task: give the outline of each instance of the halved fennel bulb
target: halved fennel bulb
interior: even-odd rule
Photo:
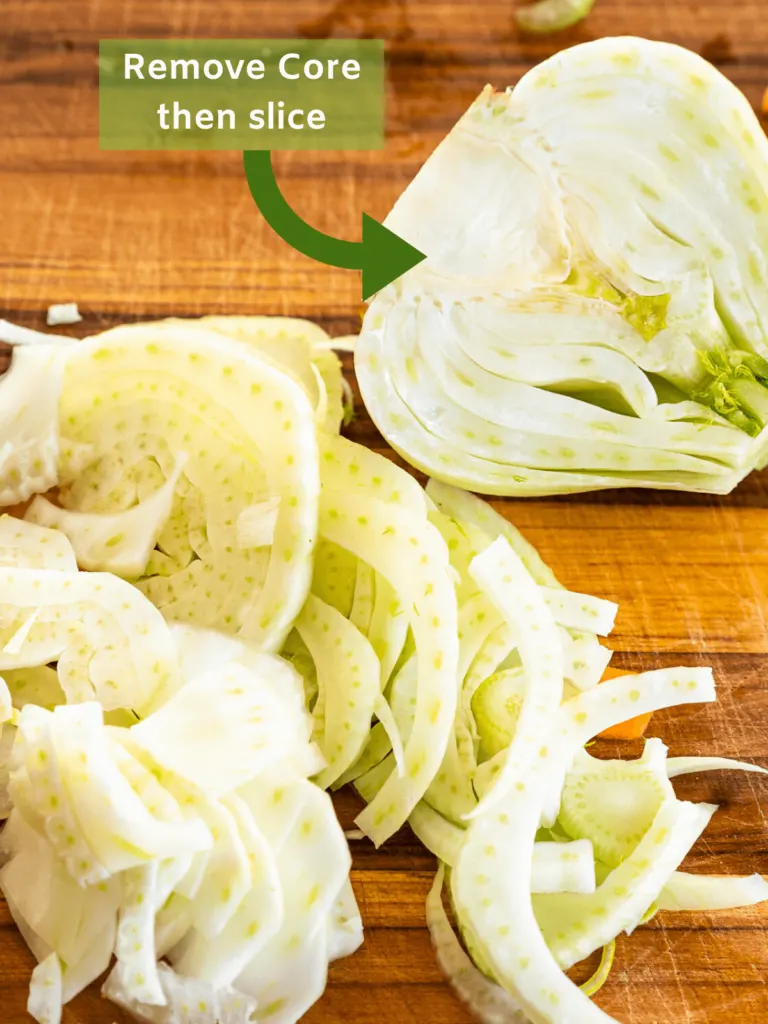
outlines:
[[[484,90],[399,199],[385,223],[427,254],[427,260],[379,293],[369,307],[356,349],[356,369],[366,406],[389,442],[411,463],[439,479],[489,494],[536,495],[630,485],[726,493],[768,458],[768,143],[745,97],[705,60],[674,45],[632,38],[601,39],[560,52],[525,75],[512,91]]]

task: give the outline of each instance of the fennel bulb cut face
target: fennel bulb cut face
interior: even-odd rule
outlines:
[[[385,224],[428,255],[424,262],[374,297],[356,349],[356,369],[365,403],[387,440],[410,462],[440,480],[486,493],[527,496],[621,486],[645,486],[725,493],[768,458],[768,143],[745,97],[705,60],[674,45],[619,37],[582,44],[546,60],[504,94],[487,87],[401,195]]]

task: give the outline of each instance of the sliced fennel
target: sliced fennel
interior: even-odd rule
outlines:
[[[66,702],[64,693],[61,688],[56,670],[46,666],[40,666],[27,669],[10,670],[3,673],[3,678],[7,686],[12,701],[13,707],[19,710],[29,703],[42,706],[49,710],[55,706]]]
[[[383,694],[378,694],[374,705],[376,718],[386,734],[395,763],[398,776],[402,778],[406,773],[406,766],[404,744],[398,728],[397,722],[388,701]]]
[[[124,577],[139,577],[145,570],[157,542],[171,514],[176,486],[187,458],[186,453],[180,453],[175,466],[166,480],[155,492],[132,507],[112,514],[74,511],[59,507],[40,495],[35,498],[25,515],[27,521],[60,531],[71,543],[79,566],[84,569],[108,571]]]
[[[415,514],[425,515],[427,508],[427,499],[424,491],[415,479],[388,459],[362,446],[341,437],[322,435],[319,439],[322,484],[324,489],[335,492],[349,491],[393,505],[409,509]]]
[[[363,941],[363,924],[352,887],[348,878],[344,883],[333,905],[328,926],[328,961],[333,961],[352,954],[359,948]],[[346,839],[355,838],[346,831]],[[356,838],[365,838],[361,835]]]
[[[62,534],[53,530],[22,521],[8,515],[1,515],[0,520],[0,566],[13,566],[22,568],[55,570],[65,572],[77,572],[77,567],[75,553],[69,540]]]
[[[312,409],[300,386],[251,348],[213,331],[180,325],[137,325],[114,329],[78,345],[67,358],[59,416],[63,440],[59,469],[60,501],[67,510],[113,514],[132,509],[171,479],[181,457],[187,458],[176,486],[172,512],[157,540],[156,556],[151,558],[139,585],[168,618],[212,626],[252,638],[268,651],[279,647],[307,595],[311,574],[311,552],[315,542],[318,483],[317,449]],[[243,548],[238,542],[238,520],[244,510],[269,498],[281,498],[271,544]],[[84,469],[71,461],[86,446],[89,452]],[[120,532],[105,540],[108,547],[122,543]],[[157,524],[149,517],[146,534],[154,533]]]
[[[218,1024],[225,1021],[229,1024],[251,1024],[256,1007],[256,1000],[235,989],[216,989],[209,983],[176,974],[167,964],[159,963],[158,974],[163,993],[164,1005],[158,1008],[138,1001],[130,989],[124,986],[117,967],[111,972],[102,989],[102,994],[123,1008],[136,1019],[153,1024],[175,1024],[181,1022],[192,1024]]]
[[[283,927],[259,955],[253,958],[238,978],[236,985],[253,995],[264,1010],[271,1006],[276,1020],[295,1021],[319,998],[324,988],[328,962],[328,925],[337,899],[348,878],[350,863],[349,851],[328,796],[307,784],[301,809],[280,851],[278,868],[285,904]]]
[[[15,349],[10,368],[0,379],[0,505],[9,506],[26,501],[30,496],[46,491],[57,483],[60,448],[58,413],[65,364],[64,351],[45,345],[38,347],[22,347]]]
[[[237,524],[237,544],[242,549],[268,547],[273,543],[281,501],[280,497],[272,497],[250,506],[242,511],[238,517]]]
[[[667,707],[691,703],[711,702],[716,699],[711,669],[691,668],[675,668],[622,676],[605,682],[599,686],[565,700],[555,717],[554,734],[557,740],[557,754],[553,762],[552,794],[554,802],[544,814],[545,823],[551,823],[557,815],[562,784],[569,766],[580,749],[597,734],[635,715],[658,711]],[[503,770],[506,758],[506,751],[479,766],[474,782],[479,793],[484,794]]]
[[[379,684],[379,661],[370,643],[337,609],[311,595],[296,622],[296,628],[314,659],[319,687],[323,695],[322,717],[317,741],[328,763],[315,781],[324,788],[330,786],[348,769],[361,753],[371,728],[371,720],[381,695]]]
[[[591,893],[595,891],[595,861],[591,843],[585,839],[571,842],[558,842],[546,841],[536,842],[533,849],[531,872],[531,889],[533,893]],[[463,842],[466,834],[465,830],[444,819],[422,801],[409,816],[409,824],[417,836],[439,861],[452,868],[457,864]]]
[[[534,1024],[553,1024],[564,1019],[577,1020],[586,1024],[606,1024],[612,1019],[591,1002],[564,974],[549,949],[534,917],[531,893],[531,856],[545,793],[541,769],[536,767],[529,777],[490,810],[473,819],[457,865],[451,876],[452,893],[459,918],[478,941],[482,955],[499,981]]]
[[[405,759],[403,746],[409,738],[412,730],[417,702],[418,670],[417,658],[413,654],[404,663],[396,674],[389,689],[387,704],[390,712],[385,712],[386,727],[381,720],[374,725],[365,748],[353,767],[339,779],[336,785],[352,781],[367,801],[377,794],[387,776],[396,768],[399,776],[403,777],[405,770]],[[357,781],[369,774],[376,782],[367,781],[364,786],[372,795],[366,796]],[[400,735],[397,750],[393,749],[395,737],[394,730]]]
[[[373,612],[375,597],[375,574],[371,566],[361,559],[357,559],[357,565],[351,606],[349,616],[351,623],[366,636],[370,627]]]
[[[522,666],[497,672],[487,677],[475,691],[471,699],[471,706],[481,744],[482,751],[486,758],[492,758],[508,749],[512,741],[520,714],[525,692],[525,680]]]
[[[394,588],[381,574],[377,573],[374,586],[375,598],[367,633],[368,638],[380,662],[380,673],[381,689],[385,689],[395,665],[400,657],[409,627],[408,617],[398,598]]]
[[[608,979],[612,968],[615,955],[616,945],[615,939],[610,941],[603,949],[600,962],[596,971],[587,981],[583,983],[580,987],[588,996],[592,997],[599,991]]]
[[[535,582],[506,540],[500,537],[471,563],[473,577],[484,586],[517,635],[526,689],[517,728],[496,782],[474,811],[451,881],[456,911],[477,942],[482,958],[528,1017],[535,1022],[574,1017],[585,1022],[609,1020],[562,974],[535,921],[531,893],[533,851],[536,835],[548,795],[547,767],[558,762],[554,749],[550,748],[563,688],[559,638],[555,624]]]
[[[322,331],[300,321],[212,318],[123,328],[74,346],[28,349],[55,367],[43,405],[25,407],[31,452],[48,451],[58,494],[34,501],[28,523],[0,516],[0,730],[0,815],[7,816],[0,887],[37,960],[31,1006],[39,1020],[56,1020],[63,1004],[117,960],[103,991],[139,1019],[167,1024],[293,1024],[324,991],[329,962],[358,948],[363,930],[350,882],[348,847],[324,788],[353,781],[368,806],[358,818],[362,833],[380,844],[405,821],[450,870],[454,910],[465,953],[441,908],[442,866],[427,908],[440,964],[464,1000],[487,1022],[608,1021],[588,998],[607,977],[617,934],[642,924],[657,907],[712,908],[756,903],[767,895],[764,880],[687,876],[676,869],[714,810],[676,800],[669,778],[716,768],[762,769],[718,757],[672,758],[652,739],[638,761],[598,761],[582,749],[594,735],[637,714],[715,698],[710,670],[679,668],[629,675],[598,685],[611,653],[597,639],[612,629],[616,605],[563,587],[527,541],[489,505],[444,483],[419,484],[394,463],[336,435],[344,396],[338,364]],[[394,324],[420,331],[415,354],[389,323],[398,392],[384,403],[395,418],[421,378],[442,431],[470,430],[486,411],[505,420],[493,434],[464,438],[486,454],[493,478],[508,478],[497,440],[536,463],[551,458],[517,433],[565,430],[573,459],[590,461],[591,482],[643,474],[661,450],[671,475],[694,462],[731,476],[747,432],[734,413],[706,422],[694,401],[660,399],[645,373],[671,323],[679,340],[690,294],[622,294],[601,277],[596,289],[577,272],[560,310],[548,308],[557,280],[537,286],[531,313],[521,287],[461,299],[473,309],[397,311]],[[602,946],[601,967],[580,991],[561,969]],[[601,394],[560,393],[586,357]],[[589,473],[535,464],[525,469],[541,487]],[[591,321],[594,338],[544,337],[567,318]],[[526,331],[527,357],[511,377],[502,366],[522,353],[506,317]],[[629,469],[597,467],[601,455],[632,448]],[[590,429],[571,416],[573,404],[589,407]],[[0,417],[14,413],[15,396],[0,393]],[[20,493],[43,490],[40,480],[17,480]],[[581,238],[563,229],[557,245],[577,247]],[[464,396],[472,375],[490,394]],[[475,453],[467,464],[476,481],[484,460]],[[754,388],[740,389],[741,402],[758,403]],[[425,337],[445,346],[439,355],[425,349]],[[674,433],[675,450],[653,449]],[[463,351],[468,327],[478,351]],[[471,238],[456,259],[473,259]],[[511,382],[518,403],[499,390]],[[430,439],[429,457],[445,462]]]
[[[363,398],[377,425],[396,450],[420,469],[444,481],[487,493],[529,495],[636,485],[726,493],[768,457],[768,305],[765,300],[768,149],[755,115],[743,95],[705,60],[676,46],[638,38],[600,39],[562,51],[527,73],[514,89],[499,94],[487,87],[411,182],[385,223],[429,255],[423,263],[380,292],[369,306],[354,356]],[[517,21],[533,32],[563,27],[585,14],[589,0],[546,0],[516,9]]]
[[[538,842],[534,845],[532,862],[531,891],[538,894],[551,893],[568,893],[589,894],[595,892],[595,858],[591,841],[582,839],[571,842]]]
[[[318,598],[335,608],[346,618],[350,618],[354,600],[358,569],[358,561],[353,555],[337,545],[321,539],[315,552],[312,591]]]
[[[138,591],[117,577],[100,573],[69,573],[46,569],[0,568],[0,639],[5,643],[0,655],[0,670],[39,666],[58,659],[58,677],[69,701],[98,699],[106,709],[125,708],[146,709],[161,691],[178,686],[178,668],[175,648],[166,625],[159,613]]]
[[[311,755],[310,724],[288,666],[233,639],[178,627],[182,672],[195,660],[200,668],[177,693],[133,728],[103,725],[102,709],[95,703],[56,707],[52,712],[27,703],[19,715],[10,786],[14,807],[2,840],[10,859],[0,872],[0,888],[41,965],[33,977],[31,1006],[39,1021],[59,1019],[61,1006],[106,969],[113,951],[118,961],[103,991],[140,1019],[181,1024],[191,997],[199,1001],[201,1021],[249,1023],[256,1004],[275,1007],[275,1019],[294,1023],[323,991],[328,960],[354,951],[361,939],[360,921],[348,879],[350,853],[328,797],[304,777],[316,761]],[[212,672],[204,662],[215,657],[220,667]],[[166,954],[175,970],[157,961]]]
[[[0,318],[0,341],[13,346],[45,345],[58,344],[73,344],[78,340],[69,336],[55,334],[24,327]]]
[[[578,597],[563,590],[535,554],[479,500],[433,482],[429,489],[441,509],[471,542],[476,557],[470,559],[457,532],[456,561],[486,593],[470,595],[465,606],[473,611],[460,616],[464,675],[460,717],[469,710],[469,732],[478,764],[471,777],[481,803],[455,825],[422,802],[411,815],[412,828],[441,861],[452,866],[451,885],[460,929],[485,987],[491,974],[531,1022],[596,1021],[609,1019],[586,999],[606,980],[617,934],[644,922],[678,866],[711,817],[714,807],[679,803],[668,779],[684,771],[738,765],[718,759],[666,759],[666,748],[658,741],[648,741],[645,754],[636,762],[598,761],[581,748],[596,734],[635,715],[680,704],[715,700],[712,676],[708,669],[676,668],[626,675],[595,686],[610,656],[585,621],[573,617]],[[579,991],[561,970],[602,947],[604,956],[596,976]],[[363,793],[375,793],[383,775],[380,765],[357,783]],[[588,599],[582,605],[599,613],[589,618],[608,632],[616,608],[602,621],[603,606]],[[490,604],[490,630],[471,627],[484,600]],[[563,666],[557,687],[552,684],[552,664]],[[570,607],[569,629],[556,623]],[[521,720],[526,701],[535,713]],[[750,894],[759,899],[759,887],[750,882]]]
[[[426,920],[439,966],[456,993],[482,1024],[526,1024],[527,1019],[520,1008],[505,990],[491,980],[476,967],[461,945],[452,928],[442,903],[442,893],[444,881],[444,867],[441,863],[426,902]]]
[[[16,718],[15,711],[12,701],[12,696],[9,688],[4,679],[0,678],[0,726]]]
[[[683,803],[672,797],[661,805],[650,827],[632,854],[610,873],[592,895],[534,896],[534,909],[550,949],[562,967],[567,968],[609,942],[621,931],[631,932],[641,921],[648,908],[657,898],[667,881],[699,837],[717,808],[712,805]]]
[[[555,620],[559,625],[576,631],[587,630],[601,636],[607,636],[613,629],[617,607],[614,603],[589,596],[568,591],[561,588],[551,588],[541,587],[543,596]]]
[[[531,575],[540,586],[555,587],[560,585],[554,573],[546,564],[535,549],[514,526],[511,522],[495,511],[489,503],[472,494],[436,479],[429,479],[426,490],[427,494],[444,514],[460,522],[475,527],[481,537],[485,534],[486,540],[483,549],[499,536],[503,535]]]
[[[414,724],[405,747],[405,776],[391,775],[370,806],[357,818],[357,823],[378,845],[401,826],[434,777],[449,739],[457,703],[456,665],[458,656],[456,600],[449,574],[447,550],[441,537],[424,516],[420,520],[413,511],[394,502],[328,489],[324,484],[320,514],[320,535],[354,553],[360,559],[367,559],[373,568],[384,576],[397,593],[407,613],[416,646],[418,682]]]
[[[709,911],[750,906],[768,899],[768,883],[759,873],[744,877],[734,876],[700,875],[677,871],[672,874],[655,901],[659,909],[675,911]]]
[[[583,750],[579,752],[566,777],[562,793],[558,822],[571,837],[589,839],[594,847],[595,857],[606,864],[615,867],[629,856],[649,830],[664,800],[672,798],[674,794],[666,772],[666,749],[660,740],[647,741],[643,757],[634,761],[595,759]]]
[[[52,953],[34,968],[30,984],[30,992],[27,1009],[29,1014],[41,1024],[57,1024],[61,1019],[62,993],[62,972],[61,963],[56,953]]]
[[[666,764],[667,777],[674,778],[681,775],[705,771],[722,770],[738,770],[765,774],[768,770],[758,765],[742,762],[728,758],[710,757],[678,757],[667,759]]]
[[[521,777],[529,767],[550,757],[550,751],[543,740],[547,732],[547,722],[561,702],[563,689],[562,651],[554,620],[541,591],[505,538],[500,537],[472,562],[470,572],[497,607],[515,634],[522,664],[524,687],[516,728],[505,757],[503,766],[490,791],[485,794],[473,814],[486,810],[503,797],[517,778]]]
[[[414,833],[428,850],[436,856],[439,861],[451,867],[456,864],[465,836],[465,829],[447,820],[422,800],[412,811],[408,820]]]
[[[258,673],[234,662],[227,666],[191,679],[161,707],[131,730],[132,737],[159,764],[210,793],[227,792],[246,783],[270,763],[280,759],[290,760],[300,756],[311,736],[310,717],[284,695],[284,678],[291,670],[280,660],[263,654]]]
[[[203,328],[212,330],[244,343],[279,367],[302,386],[314,408],[317,425],[336,434],[342,422],[344,401],[340,361],[328,343],[330,338],[319,326],[309,321],[286,317],[248,316],[206,316],[195,322]]]
[[[328,797],[306,778],[322,769],[300,678],[289,664],[243,639],[192,626],[168,625],[140,592],[112,574],[79,572],[65,534],[4,517],[0,522],[6,616],[3,660],[12,667],[0,682],[0,811],[11,814],[2,835],[1,891],[40,965],[33,974],[29,1009],[40,1022],[60,1020],[61,1006],[107,970],[113,952],[117,960],[104,991],[139,1019],[181,1024],[193,998],[201,1021],[250,1024],[255,1005],[274,1006],[274,1019],[293,1023],[322,992],[329,959],[350,954],[362,941],[361,923],[349,882],[349,852]],[[378,663],[372,654],[371,694],[380,699]],[[104,707],[140,709],[135,711],[104,713]],[[166,955],[176,970],[158,961]],[[45,665],[58,658],[58,671]]]
[[[155,908],[153,904],[157,886],[158,862],[154,861],[143,866],[131,868],[122,873],[122,896],[115,945],[117,964],[115,970],[123,986],[134,991],[136,999],[141,1003],[163,1006],[166,1001],[159,977],[154,940]]]

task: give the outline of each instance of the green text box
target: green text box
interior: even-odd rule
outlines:
[[[99,106],[100,148],[111,150],[277,150],[326,149],[368,150],[382,148],[384,133],[384,45],[382,40],[120,40],[101,40],[99,54]]]

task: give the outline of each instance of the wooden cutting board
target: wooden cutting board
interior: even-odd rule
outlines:
[[[124,320],[210,313],[281,313],[315,318],[336,335],[353,331],[360,320],[358,276],[318,265],[285,247],[262,222],[248,193],[238,154],[118,154],[98,151],[96,43],[100,37],[373,36],[388,39],[389,133],[385,152],[279,155],[275,162],[286,196],[308,221],[335,236],[357,238],[362,210],[381,219],[424,159],[487,81],[503,87],[560,47],[599,36],[632,33],[681,43],[711,59],[742,88],[756,107],[768,80],[768,18],[762,3],[739,0],[598,0],[588,22],[556,38],[524,43],[515,32],[511,0],[260,0],[1,0],[0,34],[0,316],[38,327],[49,303],[77,300],[86,319],[74,333],[89,333]],[[652,725],[674,754],[716,754],[768,762],[768,474],[755,474],[727,499],[630,491],[544,501],[497,501],[495,506],[518,525],[568,586],[615,600],[622,605],[613,642],[619,667],[646,669],[674,663],[713,664],[721,693],[718,705],[659,714]],[[768,1017],[768,909],[712,914],[663,914],[618,944],[616,968],[597,1001],[626,1024],[762,1024]],[[464,1023],[471,1019],[440,978],[424,925],[423,905],[435,864],[406,829],[380,852],[366,842],[354,842],[354,882],[366,927],[366,944],[357,955],[334,966],[326,997],[306,1018],[315,1024]],[[681,781],[680,794],[722,805],[687,866],[701,872],[768,873],[767,784],[758,776],[723,773]],[[31,958],[0,901],[0,1017],[5,1024],[23,1024]],[[64,1010],[65,1024],[109,1024],[126,1018],[91,990]],[[361,408],[349,435],[382,451],[386,447]],[[338,808],[347,826],[357,807],[353,795],[342,795]],[[635,756],[638,745],[616,745],[612,752]]]

